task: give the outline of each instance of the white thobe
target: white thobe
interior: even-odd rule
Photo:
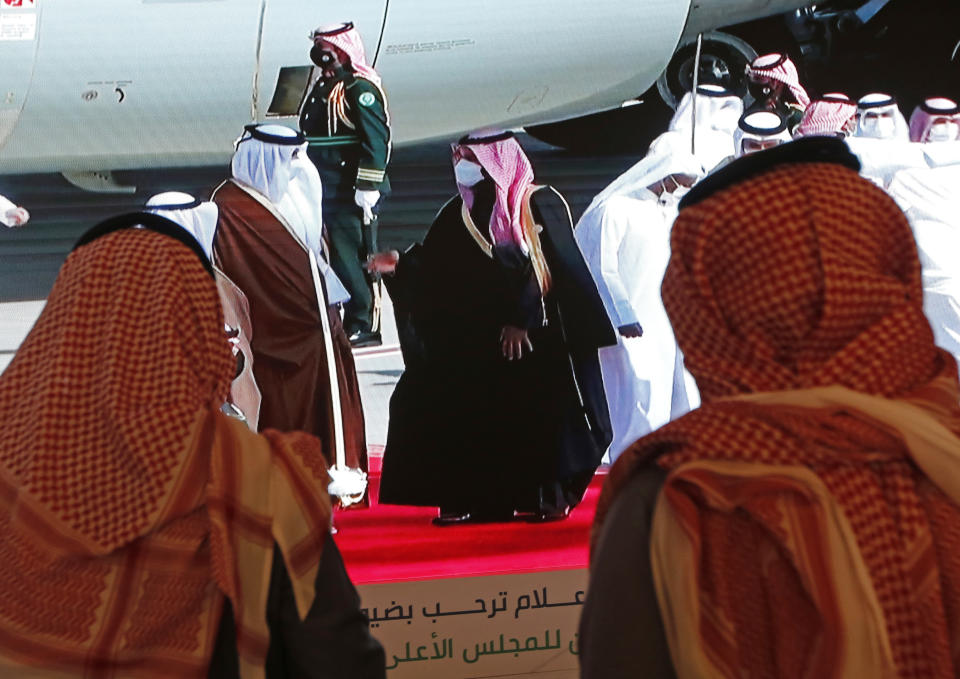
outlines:
[[[677,212],[676,206],[661,206],[651,192],[649,201],[615,195],[592,208],[581,218],[576,230],[576,238],[613,324],[617,328],[639,322],[644,336],[637,338],[618,337],[618,345],[600,349],[601,367],[613,431],[609,454],[612,461],[628,446],[642,436],[699,405],[699,396],[692,378],[683,367],[682,358],[661,299],[660,287],[670,254],[670,231]]]
[[[913,230],[922,269],[924,312],[931,324],[936,344],[949,352],[960,362],[960,210],[960,201],[956,196],[956,188],[960,183],[960,164],[937,168],[910,169],[898,172],[887,190],[905,213]]]
[[[923,145],[896,139],[883,139],[856,137],[845,139],[848,146],[861,162],[861,175],[886,190],[896,173],[913,168],[924,168],[928,166],[924,153]]]
[[[18,206],[2,195],[0,195],[0,224],[9,227],[15,226],[14,222],[7,219],[6,215],[8,211],[15,209]]]

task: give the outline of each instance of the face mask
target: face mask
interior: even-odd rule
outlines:
[[[863,119],[861,122],[861,128],[864,136],[876,138],[891,138],[895,136],[896,126],[895,121],[891,118],[887,116],[875,117],[871,116]]]
[[[454,166],[454,173],[458,184],[469,187],[474,186],[484,180],[484,178],[481,166],[478,164],[461,158]]]
[[[672,206],[678,204],[680,200],[690,189],[676,181],[671,175],[660,181],[661,192],[658,198],[659,204],[666,206]]]
[[[665,183],[661,180],[661,186],[662,190],[658,198],[659,205],[669,207],[674,206],[679,202],[679,198],[676,194],[676,192],[670,192],[665,189]]]
[[[960,128],[957,123],[949,122],[943,122],[932,125],[927,134],[927,141],[932,142],[956,141],[960,132]]]
[[[335,60],[328,50],[319,45],[315,45],[310,52],[310,57],[312,62],[319,67],[325,69],[331,69],[332,65]]]
[[[763,102],[770,98],[772,93],[772,89],[768,83],[749,80],[748,83],[748,91],[755,101]]]

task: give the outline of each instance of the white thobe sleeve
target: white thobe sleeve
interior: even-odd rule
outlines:
[[[13,227],[14,223],[7,220],[6,215],[8,211],[16,208],[17,206],[12,202],[2,195],[0,195],[0,223],[8,227]]]
[[[634,200],[622,201],[612,198],[602,211],[600,233],[600,273],[608,289],[614,309],[614,325],[620,327],[638,323],[637,315],[631,303],[624,276],[630,273],[620,271],[620,251],[628,231],[631,227],[631,221],[639,216],[631,206],[636,206],[639,202]]]

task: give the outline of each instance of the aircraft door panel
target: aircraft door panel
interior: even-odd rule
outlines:
[[[255,105],[258,119],[270,118],[295,127],[299,124],[296,116],[313,68],[308,54],[312,46],[309,36],[318,25],[352,21],[362,36],[369,62],[373,63],[377,47],[379,43],[386,9],[386,0],[341,0],[335,3],[328,0],[268,0],[264,17]]]
[[[262,0],[98,0],[95,4],[73,0],[36,0],[43,3],[43,40],[37,55],[30,94],[0,159],[0,172],[43,170],[56,158],[56,166],[66,170],[121,169],[143,167],[145,163],[154,166],[221,162],[244,124],[250,121],[257,38]]]
[[[39,38],[40,17],[43,7],[42,3],[32,2],[7,3],[0,0],[0,83],[0,152],[14,128],[28,94]]]
[[[598,0],[560,3],[545,0],[392,0],[377,63],[390,101],[395,140],[453,137],[474,128],[558,120],[582,110],[589,101],[618,103],[641,94],[658,78],[676,48],[688,13],[689,0]]]

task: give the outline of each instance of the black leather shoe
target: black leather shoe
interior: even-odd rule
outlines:
[[[433,525],[440,526],[448,526],[471,522],[471,515],[468,511],[462,513],[450,511],[451,512],[441,511],[439,516],[434,518],[432,521]]]
[[[349,341],[352,347],[357,348],[374,346],[378,346],[382,345],[382,338],[380,332],[368,331],[356,331],[349,335]]]
[[[541,511],[527,515],[523,517],[525,521],[533,523],[543,523],[564,520],[569,516],[571,508],[567,507],[561,510],[545,511]]]
[[[439,526],[446,526],[466,524],[497,523],[509,522],[515,520],[515,512],[511,509],[503,509],[499,510],[485,510],[470,512],[447,511],[441,510],[440,515],[432,520],[433,524]]]

